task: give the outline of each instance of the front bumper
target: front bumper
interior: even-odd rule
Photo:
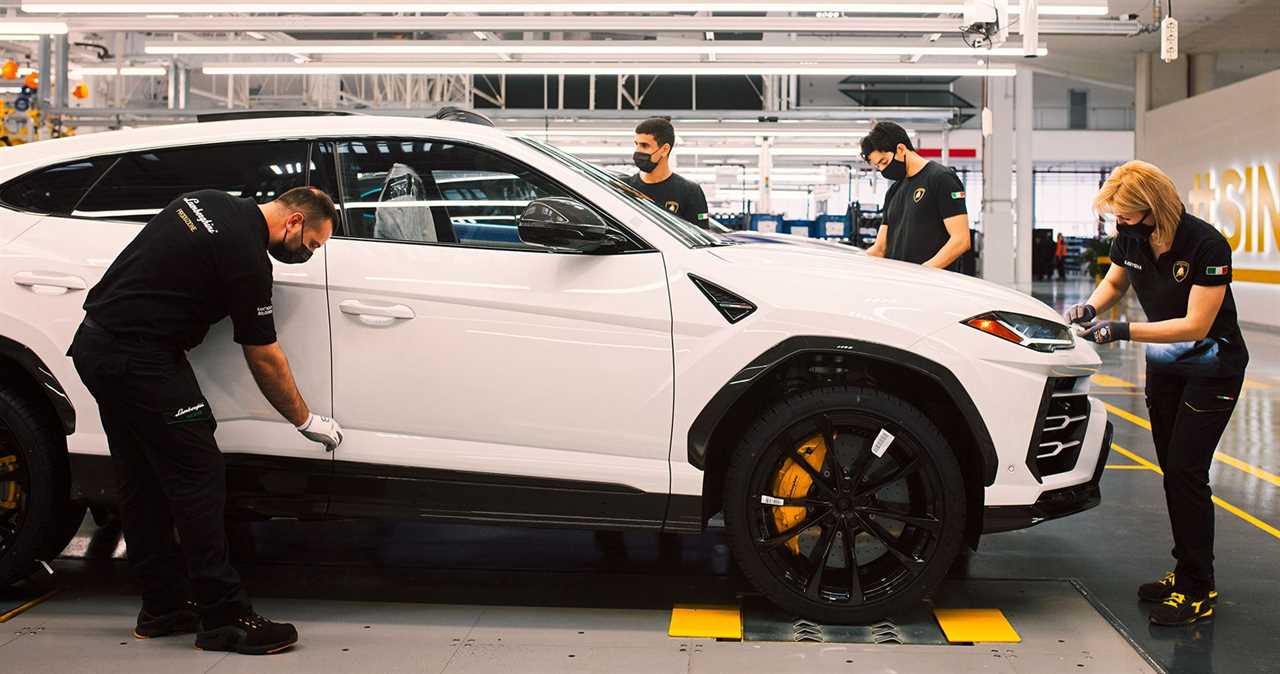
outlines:
[[[984,520],[983,533],[994,533],[1027,528],[1048,520],[1069,516],[1097,506],[1101,500],[1100,483],[1109,455],[1113,432],[1113,425],[1108,420],[1103,436],[1102,444],[1092,478],[1089,482],[1044,492],[1033,504],[1016,506],[991,506],[984,508]]]

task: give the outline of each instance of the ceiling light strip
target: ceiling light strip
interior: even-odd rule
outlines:
[[[558,42],[544,41],[455,42],[443,41],[304,41],[268,44],[257,42],[150,42],[143,47],[148,55],[276,55],[299,54],[326,55],[490,55],[513,54],[542,55],[601,55],[624,56],[663,55],[785,56],[790,55],[840,56],[876,55],[897,56],[971,56],[976,55],[1022,57],[1028,55],[1020,46],[978,50],[965,46],[861,45],[822,43],[777,45],[765,44],[688,43],[665,43],[649,41]],[[1047,48],[1039,47],[1036,55],[1047,56]]]
[[[9,35],[60,35],[68,33],[68,23],[57,21],[34,21],[0,20],[0,32]]]
[[[540,13],[589,13],[596,14],[684,12],[800,12],[852,14],[962,14],[964,2],[914,2],[910,0],[895,2],[806,2],[685,0],[643,1],[622,0],[609,2],[595,0],[506,2],[406,1],[376,1],[363,3],[346,0],[309,0],[254,2],[248,0],[212,2],[122,2],[114,0],[81,0],[73,2],[62,0],[23,0],[21,10],[29,13],[86,14],[144,14],[167,13],[202,14],[263,13],[325,14],[346,13],[448,13],[463,12],[473,14]],[[1039,4],[1039,16],[1104,16],[1109,12],[1105,2]],[[1008,7],[1011,14],[1020,14],[1019,2]]]
[[[469,75],[473,74],[514,75],[562,74],[567,75],[784,75],[958,77],[1013,77],[1017,71],[1014,67],[940,66],[881,67],[793,64],[649,64],[619,63],[573,64],[558,63],[536,64],[503,63],[483,64],[424,64],[402,65],[382,63],[318,64],[276,64],[220,64],[203,66],[202,72],[207,75],[363,75],[382,74],[405,75]]]

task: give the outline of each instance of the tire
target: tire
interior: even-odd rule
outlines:
[[[69,499],[69,474],[62,431],[56,420],[13,388],[0,386],[0,585],[8,585],[32,572],[36,559],[47,559],[63,549],[75,533],[67,522],[75,517]]]
[[[869,624],[912,610],[942,582],[963,544],[966,514],[963,477],[954,453],[933,422],[911,404],[886,393],[868,388],[828,387],[800,393],[769,406],[743,435],[728,466],[724,487],[724,518],[733,555],[751,584],[783,610],[801,618],[822,623]],[[894,436],[878,456],[871,451],[882,431]]]

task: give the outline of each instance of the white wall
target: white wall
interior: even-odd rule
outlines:
[[[1280,69],[1147,112],[1144,133],[1138,140],[1137,156],[1164,169],[1176,183],[1189,209],[1220,228],[1233,244],[1234,285],[1241,321],[1280,328],[1280,211]]]

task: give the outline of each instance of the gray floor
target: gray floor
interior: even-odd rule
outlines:
[[[1219,449],[1259,469],[1252,473],[1216,461],[1211,476],[1215,493],[1257,523],[1219,508],[1217,520],[1217,584],[1222,595],[1216,619],[1191,628],[1152,628],[1133,588],[1169,569],[1170,536],[1159,475],[1147,470],[1107,470],[1102,505],[1090,512],[1019,532],[990,536],[954,572],[937,597],[939,605],[1001,608],[1025,639],[1012,646],[880,646],[739,643],[667,638],[666,629],[672,603],[732,603],[747,589],[733,569],[720,531],[677,540],[644,534],[597,535],[587,532],[372,522],[258,523],[235,531],[234,548],[248,587],[262,613],[298,623],[304,639],[297,651],[265,659],[195,652],[189,637],[139,642],[128,634],[137,606],[119,551],[117,531],[87,529],[57,565],[64,590],[55,599],[0,627],[0,672],[408,671],[421,672],[860,672],[1152,672],[1127,636],[1161,669],[1173,672],[1230,674],[1280,671],[1280,646],[1273,637],[1280,625],[1280,538],[1262,527],[1280,525],[1279,484],[1265,476],[1280,473],[1276,404],[1280,391],[1280,336],[1249,332],[1250,384]],[[1141,395],[1142,347],[1125,345],[1102,349],[1108,374],[1135,385],[1098,389],[1103,400],[1145,418]],[[1149,432],[1115,417],[1117,444],[1154,462]],[[1075,283],[1036,285],[1035,294],[1059,306],[1078,300],[1088,288]],[[1133,463],[1113,454],[1113,466]],[[1075,578],[1085,596],[1063,578]]]
[[[1001,606],[1024,640],[1020,644],[964,646],[893,646],[727,642],[705,639],[674,639],[666,637],[669,610],[446,605],[417,603],[260,599],[262,610],[292,618],[306,638],[299,648],[264,659],[193,651],[190,637],[136,641],[122,629],[134,616],[135,604],[120,596],[71,596],[45,604],[6,624],[2,657],[8,671],[29,673],[100,672],[232,673],[237,672],[422,672],[451,674],[506,672],[728,672],[771,674],[822,671],[891,672],[996,672],[1012,674],[1076,671],[1140,674],[1154,671],[1070,583],[1059,581],[955,581],[942,603],[964,606]]]

